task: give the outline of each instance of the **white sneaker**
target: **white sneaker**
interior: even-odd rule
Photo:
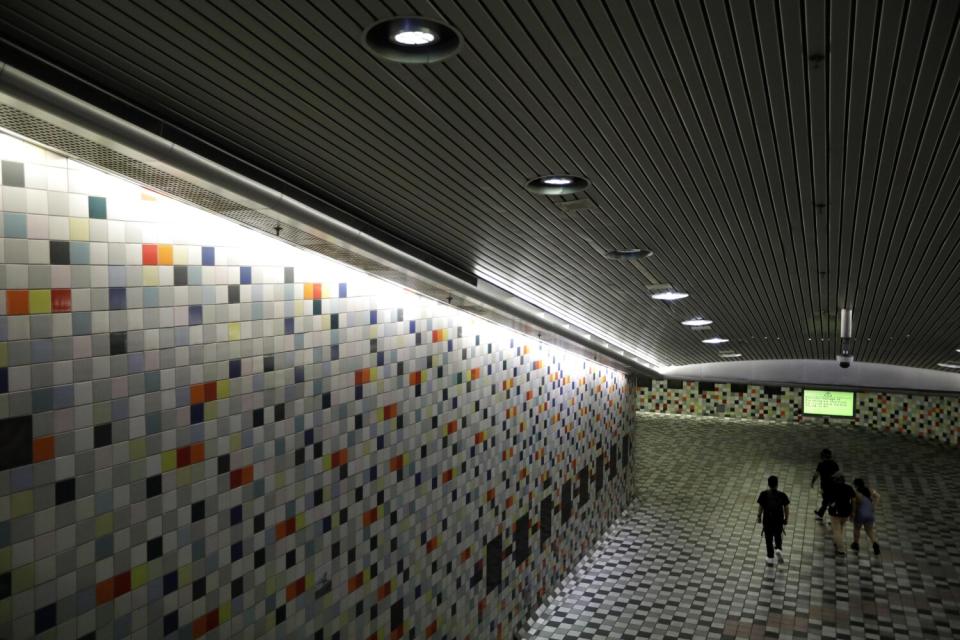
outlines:
[[[776,549],[775,552],[778,563],[783,564],[785,561],[783,551],[780,549]]]
[[[769,557],[767,558],[766,559],[766,564],[770,566],[773,566],[774,564],[774,558]]]

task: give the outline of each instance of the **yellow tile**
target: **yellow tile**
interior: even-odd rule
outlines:
[[[29,291],[29,310],[31,314],[47,313],[51,313],[51,291],[48,289],[35,289]]]
[[[148,578],[148,569],[147,564],[142,564],[133,568],[131,572],[131,588],[135,589],[145,584]]]
[[[34,511],[34,499],[32,490],[29,490],[11,494],[11,518],[15,518],[26,515],[31,515]]]
[[[232,322],[228,324],[228,330],[229,340],[237,340],[241,338],[241,326],[239,322]]]
[[[7,345],[6,341],[2,341],[4,342],[0,342],[0,367],[6,367],[8,363],[7,354]]]
[[[222,624],[229,620],[231,616],[231,605],[229,602],[222,605],[219,610],[219,618],[220,624]]]
[[[165,472],[176,468],[176,450],[171,450],[169,451],[165,451],[161,453],[161,470]]]
[[[145,438],[136,438],[138,439],[131,440],[129,444],[129,456],[131,460],[139,459],[145,457]]]
[[[228,398],[230,394],[230,384],[229,380],[226,379],[222,380],[217,380],[217,398],[220,399]]]
[[[69,222],[70,236],[70,240],[81,241],[89,241],[89,219],[83,218],[71,218]]]
[[[189,263],[189,251],[187,246],[173,246],[173,264],[178,265],[185,265]]]
[[[12,547],[8,546],[0,549],[0,573],[4,573],[10,571],[12,564]]]
[[[142,277],[144,286],[159,286],[159,271],[157,266],[143,266],[143,273]]]
[[[34,583],[34,566],[31,562],[30,564],[17,568],[12,571],[11,582],[11,589],[12,593],[17,593],[25,591],[33,587]]]
[[[113,513],[107,513],[99,516],[95,519],[95,535],[98,537],[113,534]]]

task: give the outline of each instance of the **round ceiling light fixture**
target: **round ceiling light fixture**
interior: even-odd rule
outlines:
[[[367,28],[363,35],[364,45],[374,54],[389,61],[407,64],[431,63],[441,61],[457,53],[461,45],[461,36],[455,29],[439,21],[424,17],[413,16],[411,17],[392,17],[377,22]]]
[[[651,250],[640,248],[634,248],[632,249],[612,250],[608,251],[605,255],[606,258],[612,260],[626,261],[647,259],[654,254]]]
[[[702,327],[710,325],[714,322],[708,319],[698,318],[692,318],[681,322],[682,325],[690,327]]]
[[[703,338],[702,342],[708,344],[720,344],[729,342],[729,340],[724,338],[716,337],[704,339]]]
[[[960,363],[956,362],[943,362],[936,365],[944,368],[955,369],[960,369]]]
[[[590,186],[590,182],[585,178],[579,176],[558,174],[552,175],[541,176],[529,181],[526,185],[527,190],[537,195],[556,196],[577,193],[586,189]]]
[[[677,291],[664,291],[650,295],[651,298],[657,300],[670,301],[674,301],[686,298],[690,295],[689,294]]]

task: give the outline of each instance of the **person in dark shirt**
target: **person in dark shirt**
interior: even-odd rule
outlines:
[[[829,500],[828,511],[831,516],[831,524],[833,540],[836,554],[840,556],[845,555],[844,540],[844,525],[853,514],[854,502],[856,495],[854,489],[846,483],[843,475],[836,475],[829,493]]]
[[[762,492],[757,499],[758,507],[757,522],[762,523],[766,546],[767,557],[766,561],[768,565],[774,565],[774,551],[780,564],[784,562],[782,547],[782,535],[789,516],[789,499],[785,493],[778,491],[778,478],[771,475],[768,479],[768,489]]]
[[[834,475],[839,472],[839,465],[833,460],[831,450],[826,448],[821,451],[819,463],[811,481],[812,488],[818,477],[820,479],[822,499],[820,508],[814,511],[817,519],[821,519],[826,511],[829,503],[829,492],[832,485],[832,480]]]

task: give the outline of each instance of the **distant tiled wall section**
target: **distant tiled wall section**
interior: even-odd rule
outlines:
[[[636,407],[638,411],[693,415],[706,415],[791,421],[815,420],[821,423],[826,419],[820,416],[804,416],[802,412],[802,388],[684,381],[651,380],[642,382],[636,391]],[[861,391],[856,393],[855,419],[829,418],[830,422],[864,427],[880,431],[898,433],[955,446],[960,445],[960,398],[934,395],[883,393]]]
[[[14,140],[2,136],[0,312],[0,638],[49,638],[318,638],[329,640],[408,638],[508,638],[626,505],[624,440],[633,407],[623,375],[343,267]]]

